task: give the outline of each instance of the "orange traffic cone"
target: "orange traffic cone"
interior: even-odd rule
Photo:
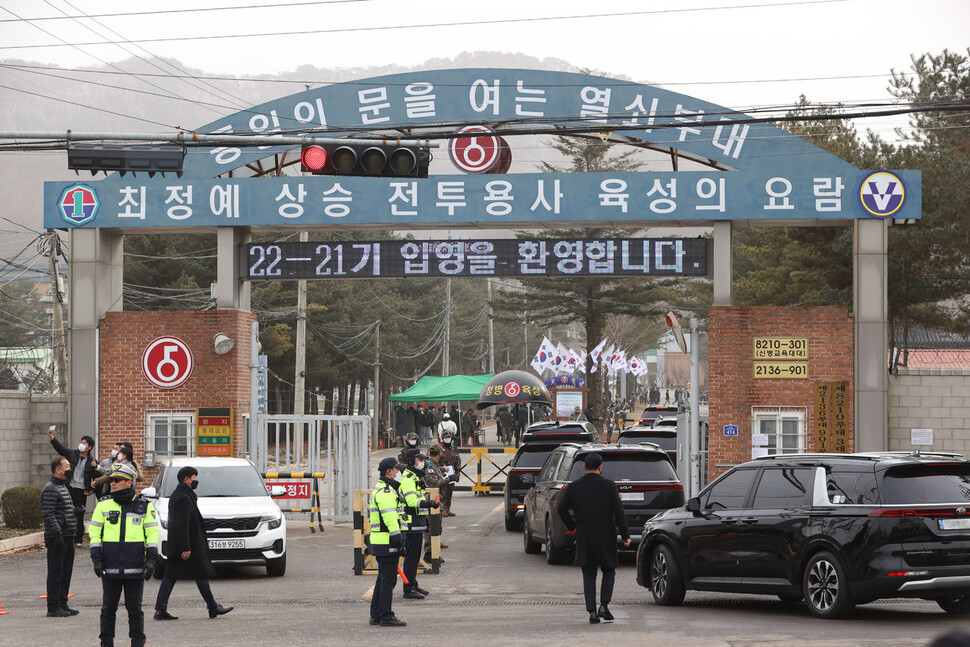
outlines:
[[[2,605],[1,603],[0,606],[0,615],[6,615],[10,613],[11,612],[7,611],[3,610]]]

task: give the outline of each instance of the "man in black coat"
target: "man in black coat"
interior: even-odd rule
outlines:
[[[82,543],[84,531],[84,518],[87,496],[93,492],[90,486],[91,481],[98,475],[97,470],[98,462],[94,454],[95,440],[90,436],[86,435],[82,437],[77,449],[67,449],[54,435],[55,425],[48,427],[47,433],[51,443],[57,453],[68,459],[70,465],[71,477],[67,484],[68,491],[72,498],[76,519],[75,534],[73,540],[75,546],[80,547]]]
[[[616,535],[618,527],[625,548],[631,545],[630,535],[616,484],[602,475],[602,456],[598,453],[590,453],[585,458],[586,475],[569,484],[560,499],[557,511],[568,531],[576,532],[575,565],[582,566],[585,601],[590,623],[599,623],[601,618],[608,620],[614,619],[608,608],[612,595],[618,558]],[[603,572],[599,607],[596,606],[596,581],[597,565]],[[575,513],[575,522],[569,513],[570,509]]]
[[[41,494],[41,503],[44,526],[44,537],[47,550],[47,597],[48,617],[66,617],[77,615],[77,611],[66,606],[72,577],[75,554],[73,542],[75,531],[76,518],[72,501],[66,485],[70,477],[69,459],[59,456],[51,462],[51,479],[44,487]]]
[[[195,490],[198,485],[198,472],[194,467],[186,466],[179,470],[177,477],[179,482],[169,499],[168,510],[168,533],[165,550],[167,561],[165,575],[159,588],[155,606],[154,620],[177,620],[178,618],[167,611],[168,599],[178,579],[194,579],[208,609],[209,617],[213,618],[230,612],[234,607],[225,607],[215,602],[208,580],[217,575],[209,557],[203,518],[198,508]]]

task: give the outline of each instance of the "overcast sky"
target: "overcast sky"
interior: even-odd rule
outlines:
[[[1,0],[0,60],[16,58],[71,67],[94,66],[148,53],[176,58],[186,65],[214,74],[249,75],[291,71],[306,63],[325,68],[396,64],[410,66],[471,51],[500,51],[559,58],[576,66],[658,85],[732,108],[792,103],[801,92],[814,102],[886,100],[889,69],[909,70],[910,55],[952,49],[965,54],[970,41],[970,3],[966,0],[807,0],[800,2],[757,0],[611,0],[603,2],[564,0],[417,1],[383,0],[295,0],[291,2],[196,0]],[[905,119],[880,122],[878,130],[885,135]],[[97,18],[38,20],[64,14]],[[67,46],[63,43],[93,43],[108,40],[121,44]],[[128,17],[103,14],[134,13]],[[221,7],[217,12],[196,10]]]

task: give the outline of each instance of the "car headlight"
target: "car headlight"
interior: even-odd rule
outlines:
[[[271,514],[263,515],[260,520],[262,522],[266,522],[269,529],[275,529],[280,527],[282,523],[283,517],[282,513],[275,514]]]

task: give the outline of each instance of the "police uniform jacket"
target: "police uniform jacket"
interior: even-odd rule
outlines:
[[[370,553],[375,556],[398,555],[403,541],[402,532],[408,529],[404,500],[399,496],[398,490],[399,486],[397,482],[382,477],[375,485],[371,495],[369,518],[370,540]]]
[[[427,529],[430,503],[426,498],[423,477],[425,470],[418,471],[413,467],[409,467],[404,473],[399,486],[399,495],[404,499],[405,511],[407,518],[407,528],[405,532],[423,532]]]
[[[166,576],[178,580],[208,580],[216,577],[216,572],[211,563],[203,518],[197,504],[197,496],[191,488],[183,483],[179,483],[170,497],[168,507],[168,531],[164,551],[167,559]],[[189,560],[183,560],[180,555],[186,551],[192,551]]]
[[[89,527],[89,532],[92,560],[101,562],[104,570],[103,577],[121,579],[141,579],[147,566],[154,563],[158,554],[158,524],[153,505],[142,496],[135,496],[132,488],[130,499],[120,501],[109,495],[101,499],[95,508]]]

